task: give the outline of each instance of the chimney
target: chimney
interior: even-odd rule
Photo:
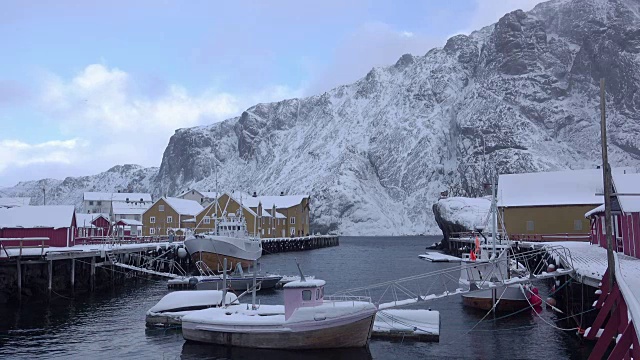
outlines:
[[[255,197],[257,197],[257,195],[255,191],[254,191],[252,196]]]
[[[122,191],[118,190],[117,192],[120,193]]]
[[[284,196],[284,192],[282,191],[281,190],[280,196]]]

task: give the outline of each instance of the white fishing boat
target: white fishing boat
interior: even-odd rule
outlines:
[[[288,283],[284,287],[285,305],[256,305],[254,300],[251,304],[230,306],[193,312],[182,318],[182,333],[185,340],[221,345],[254,348],[277,349],[313,349],[362,347],[366,345],[370,337],[377,309],[375,305],[371,303],[370,298],[360,297],[348,297],[332,298],[324,295],[325,281],[317,279],[307,281],[301,273],[301,280]]]
[[[511,277],[510,265],[518,265],[517,261],[510,260],[508,256],[511,246],[506,236],[504,242],[498,240],[496,195],[494,182],[492,186],[492,200],[490,213],[492,217],[492,231],[489,239],[483,233],[484,227],[480,226],[476,228],[477,233],[475,241],[475,248],[468,254],[464,254],[461,261],[461,273],[459,283],[470,291],[462,295],[464,305],[478,309],[511,312],[519,310],[530,306],[530,284],[515,283],[509,284]],[[485,239],[482,245],[479,239],[479,235]]]
[[[262,253],[262,247],[260,238],[249,237],[247,229],[246,223],[241,210],[236,214],[225,214],[219,219],[215,219],[216,223],[215,230],[211,232],[199,233],[195,233],[188,235],[184,242],[185,247],[191,256],[194,262],[202,261],[209,267],[218,273],[222,272],[222,259],[227,258],[232,269],[239,263],[243,268],[248,268],[253,262],[261,257]]]

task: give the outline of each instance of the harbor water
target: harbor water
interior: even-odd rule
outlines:
[[[295,352],[229,348],[185,342],[179,330],[149,329],[145,327],[145,312],[168,292],[166,281],[161,279],[141,279],[123,286],[93,294],[83,294],[71,299],[69,294],[54,294],[52,300],[31,299],[18,307],[0,306],[0,358],[13,359],[61,358],[124,359],[362,359],[587,359],[591,345],[579,341],[574,331],[562,331],[553,326],[564,327],[568,325],[555,322],[556,316],[551,311],[544,309],[538,314],[528,310],[519,314],[494,320],[483,311],[465,308],[459,295],[421,303],[408,308],[430,308],[440,312],[441,322],[440,343],[429,343],[371,340],[369,347],[360,349]],[[299,262],[305,273],[327,281],[326,294],[460,265],[452,263],[433,263],[417,258],[428,246],[441,238],[435,237],[340,237],[340,246],[308,251],[264,255],[260,261],[262,270],[290,275],[297,274],[295,259]],[[258,294],[259,301],[264,304],[282,303],[282,290],[265,290]],[[549,290],[548,283],[542,281],[535,283],[544,298]],[[426,295],[429,284],[425,283],[422,292]]]

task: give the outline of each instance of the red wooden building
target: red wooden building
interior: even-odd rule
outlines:
[[[97,236],[101,237],[106,236],[110,236],[111,228],[108,216],[109,215],[96,213],[89,214],[76,213],[76,217],[77,227],[76,237],[93,237]]]
[[[75,245],[76,225],[75,211],[74,206],[62,205],[55,206],[27,206],[4,209],[0,209],[0,238],[22,238],[45,237],[51,239],[46,244],[56,247],[65,247]],[[3,246],[18,246],[19,242],[8,241],[3,243]]]
[[[612,199],[612,219],[614,243],[614,250],[640,259],[640,174],[613,174],[614,197]],[[591,229],[590,240],[592,244],[598,244],[606,249],[606,245],[604,204],[586,213],[585,216],[589,218],[591,223]]]

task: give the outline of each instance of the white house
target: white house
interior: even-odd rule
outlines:
[[[128,193],[118,192],[114,193],[98,192],[85,192],[83,196],[83,205],[84,213],[110,213],[112,202],[129,202],[148,203],[149,207],[152,203],[152,198],[150,194],[146,193]]]

